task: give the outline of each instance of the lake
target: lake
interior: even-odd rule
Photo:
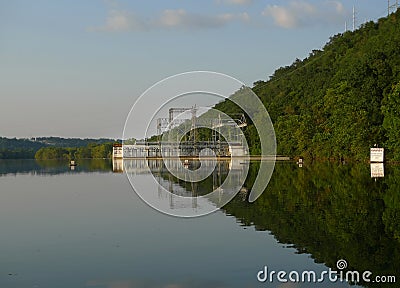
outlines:
[[[393,276],[400,277],[400,166],[385,166],[385,178],[371,178],[370,166],[366,164],[305,163],[302,168],[292,162],[278,162],[266,191],[255,203],[246,202],[260,162],[250,162],[248,174],[242,189],[227,205],[208,215],[195,218],[180,218],[160,213],[146,204],[134,191],[126,175],[109,160],[80,161],[73,171],[67,163],[54,161],[40,162],[32,160],[2,160],[0,166],[0,287],[21,288],[29,287],[170,288],[203,287],[350,287],[348,283],[339,280],[334,283],[325,275],[323,283],[295,283],[278,281],[277,272],[284,271],[293,278],[305,271],[314,271],[318,276],[330,270],[345,271],[371,271],[373,276]],[[210,176],[195,187],[177,179],[161,169],[153,173],[163,187],[173,187],[175,195],[205,195],[209,189],[225,179],[230,166],[225,163],[218,166],[221,170],[217,178]],[[158,195],[160,188],[152,179],[151,174],[145,173],[134,163],[127,172],[150,194]],[[166,199],[169,209],[202,209],[202,202],[191,202],[188,207],[170,199]],[[370,281],[352,287],[399,287],[394,284],[377,284]],[[272,283],[270,276],[264,283],[257,280],[257,274],[261,278],[276,270]],[[339,270],[337,266],[339,260],[346,260],[347,268]]]

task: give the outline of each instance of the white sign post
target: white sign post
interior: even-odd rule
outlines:
[[[384,148],[370,148],[370,162],[376,162],[380,163],[384,162]]]

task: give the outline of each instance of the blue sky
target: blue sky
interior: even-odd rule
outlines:
[[[254,81],[267,79],[275,69],[307,56],[312,49],[321,49],[331,36],[344,31],[346,21],[352,29],[352,6],[356,8],[356,27],[367,20],[375,20],[387,14],[387,1],[378,0],[328,1],[298,0],[283,1],[259,0],[214,0],[192,1],[188,0],[154,1],[98,0],[64,0],[10,1],[0,0],[0,136],[11,137],[57,136],[68,137],[105,137],[120,138],[126,118],[132,104],[146,89],[159,80],[177,73],[198,70],[210,70],[230,75],[251,86]]]

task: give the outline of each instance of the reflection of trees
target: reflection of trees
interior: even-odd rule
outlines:
[[[111,159],[83,159],[77,161],[78,165],[73,172],[112,172],[112,164]],[[68,163],[70,162],[56,160],[42,160],[36,161],[44,170],[44,172],[50,172],[50,171],[62,173],[70,170]],[[59,173],[54,173],[57,174]]]
[[[80,160],[77,162],[81,164],[80,165],[83,171],[90,171],[107,172],[111,172],[112,170],[112,160],[110,159],[93,159],[89,160]]]
[[[399,236],[400,197],[398,191],[400,180],[400,167],[389,168],[387,179],[375,182],[370,179],[369,167],[364,165],[354,165],[338,166],[331,164],[317,164],[301,169],[289,163],[281,163],[276,166],[276,170],[267,189],[257,201],[251,204],[244,202],[237,197],[223,208],[228,214],[233,215],[246,225],[254,224],[257,230],[270,230],[280,242],[293,244],[299,253],[310,253],[316,262],[325,262],[329,267],[336,268],[336,261],[340,259],[346,259],[349,264],[349,269],[361,271],[370,270],[376,275],[395,275],[399,278],[398,269],[400,265],[400,245]],[[258,170],[251,167],[247,181],[252,182]],[[384,287],[395,287],[385,283]]]
[[[54,175],[68,173],[91,172],[107,172],[107,173],[112,171],[112,163],[110,159],[96,159],[92,160],[79,160],[78,165],[73,172],[70,169],[68,161],[52,160],[4,160],[0,161],[0,175],[13,174],[25,174],[30,173],[38,175]]]
[[[395,238],[400,242],[400,192],[399,194],[400,186],[400,167],[394,167],[391,174],[387,176],[386,182],[388,187],[384,196],[384,200],[386,208],[383,214],[383,222],[385,223],[386,231],[389,235],[391,235]]]

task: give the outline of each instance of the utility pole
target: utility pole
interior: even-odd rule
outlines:
[[[390,5],[390,0],[388,0],[388,17],[390,14],[391,10],[393,10],[397,11],[397,10],[399,6],[399,2],[400,1],[396,0],[396,3],[392,5]]]
[[[353,6],[353,32],[355,29],[356,19],[355,6]]]

